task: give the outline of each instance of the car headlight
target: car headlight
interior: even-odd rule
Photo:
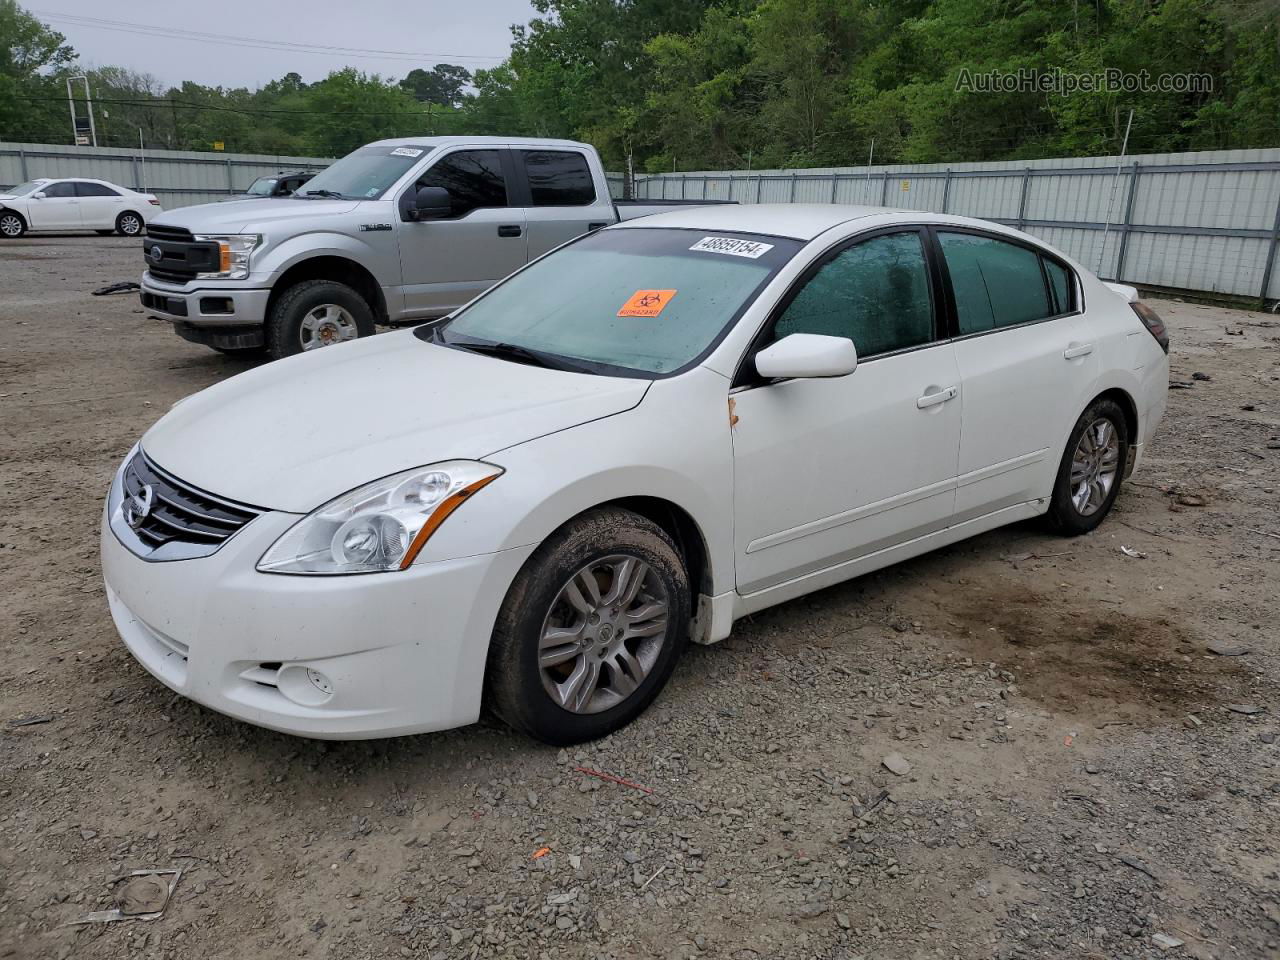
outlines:
[[[195,241],[216,243],[219,248],[219,269],[214,272],[197,273],[197,279],[243,279],[248,277],[251,254],[262,241],[261,235],[253,234],[206,235],[194,236]]]
[[[361,486],[316,509],[284,533],[261,557],[256,569],[264,573],[323,575],[367,573],[401,570],[409,566],[441,523],[469,497],[502,474],[502,468],[484,462],[456,460],[416,468]]]

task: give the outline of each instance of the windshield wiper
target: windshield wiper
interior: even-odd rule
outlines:
[[[574,372],[588,372],[585,367],[574,364],[559,357],[512,344],[500,342],[494,343],[449,341],[445,340],[437,333],[437,341],[465,350],[529,365]]]
[[[310,196],[316,196],[324,198],[342,199],[346,199],[345,195],[339,192],[325,189],[320,189],[316,190],[310,190],[302,191],[301,195]]]

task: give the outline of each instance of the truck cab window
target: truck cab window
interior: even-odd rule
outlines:
[[[457,219],[478,208],[506,207],[508,203],[506,183],[502,170],[499,150],[464,150],[449,154],[434,163],[417,181],[415,189],[426,187],[440,187],[448,190],[452,199],[452,215]]]
[[[523,151],[522,155],[534,206],[579,206],[593,204],[596,198],[594,185],[586,158],[581,153],[562,151]]]

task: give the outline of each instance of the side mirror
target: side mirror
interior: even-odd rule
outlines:
[[[38,200],[42,200],[46,198],[46,194],[42,191],[36,191],[32,196],[33,199]]]
[[[410,213],[410,219],[420,221],[446,219],[452,217],[452,200],[449,192],[446,188],[429,186],[418,189]]]
[[[772,379],[793,379],[839,377],[853,373],[857,366],[857,353],[853,342],[848,338],[798,333],[789,335],[760,351],[754,358],[756,371],[762,377]]]

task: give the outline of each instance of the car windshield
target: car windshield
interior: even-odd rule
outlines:
[[[271,177],[261,177],[254,181],[246,190],[246,194],[257,196],[270,196],[277,182],[277,178]]]
[[[501,345],[510,355],[520,350],[570,361],[573,368],[613,374],[667,375],[688,366],[706,352],[750,303],[766,281],[802,247],[798,241],[763,235],[656,228],[630,228],[596,232],[551,254],[491,290],[444,325],[423,332],[423,337],[459,347]]]
[[[378,199],[429,151],[427,147],[411,145],[378,144],[362,147],[347,155],[315,175],[305,186],[296,192],[297,196],[336,196],[355,199]]]
[[[49,181],[41,180],[34,180],[22,183],[4,192],[12,196],[17,197],[24,196],[37,190],[43,186]]]

